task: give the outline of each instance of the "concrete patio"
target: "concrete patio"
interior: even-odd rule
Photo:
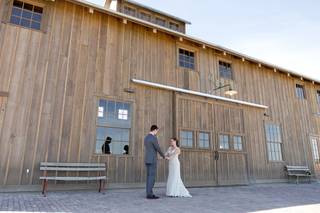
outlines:
[[[146,212],[151,213],[155,212],[159,213],[183,213],[193,212],[210,213],[220,212],[227,213],[241,213],[248,212],[252,213],[287,212],[299,212],[315,213],[320,212],[320,183],[314,183],[310,184],[269,184],[246,186],[220,187],[206,188],[191,188],[190,191],[194,198],[169,198],[165,197],[165,188],[159,188],[155,190],[156,194],[162,197],[158,200],[147,200],[144,196],[144,189],[112,190],[107,190],[105,194],[100,194],[95,191],[81,191],[49,192],[48,197],[43,197],[39,192],[0,193],[0,212],[88,212],[137,213]]]

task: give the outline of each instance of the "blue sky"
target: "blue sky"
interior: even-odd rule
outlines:
[[[199,1],[189,0],[135,0],[138,2],[155,8],[182,18],[191,21],[192,25],[188,26],[187,30],[187,34],[200,38],[251,56],[280,66],[313,78],[320,81],[320,0],[244,0],[203,0]],[[92,2],[103,6],[104,0],[89,0]]]

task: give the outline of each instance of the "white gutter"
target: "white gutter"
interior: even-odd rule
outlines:
[[[131,79],[132,81],[133,82],[138,84],[152,87],[161,89],[184,93],[203,97],[210,98],[227,102],[229,102],[244,105],[255,107],[259,108],[266,109],[269,107],[267,106],[258,104],[244,101],[227,98],[219,96],[213,95],[206,93],[199,92],[191,90],[184,89],[171,86],[169,86],[157,83],[146,81],[145,80]]]

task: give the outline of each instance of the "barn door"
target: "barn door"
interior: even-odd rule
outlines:
[[[0,136],[1,138],[1,134],[4,120],[5,110],[7,101],[7,97],[5,97],[1,96],[1,92],[0,95]]]
[[[214,131],[217,132],[214,149],[214,158],[216,162],[216,169],[217,185],[227,185],[246,184],[248,183],[247,160],[243,119],[243,113],[242,109],[216,105],[215,108],[215,124]]]
[[[312,154],[313,158],[313,162],[315,175],[317,179],[320,179],[320,152],[319,154],[320,146],[320,137],[311,136],[310,140],[311,144]]]
[[[248,184],[246,154],[244,151],[235,151],[230,147],[229,146],[229,150],[222,150],[219,148],[215,152],[214,159],[215,157],[217,172],[216,170],[217,181],[217,185],[231,185],[244,184]],[[234,142],[230,141],[228,142],[231,144]]]

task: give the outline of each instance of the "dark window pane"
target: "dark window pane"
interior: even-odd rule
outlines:
[[[23,6],[23,2],[15,0],[13,4],[15,7],[22,8]]]
[[[26,10],[33,11],[33,5],[26,3],[25,2],[23,8]]]
[[[21,25],[25,27],[28,27],[29,29],[30,25],[30,20],[22,19],[21,20]]]
[[[43,12],[43,8],[35,6],[34,7],[34,12],[37,13],[42,14]]]
[[[31,28],[38,30],[40,30],[40,23],[36,22],[32,22],[31,24]]]
[[[20,19],[20,18],[13,16],[11,16],[10,21],[10,23],[14,24],[19,25]]]
[[[19,16],[17,17],[21,16],[22,10],[21,8],[13,7],[12,10],[12,15]]]

